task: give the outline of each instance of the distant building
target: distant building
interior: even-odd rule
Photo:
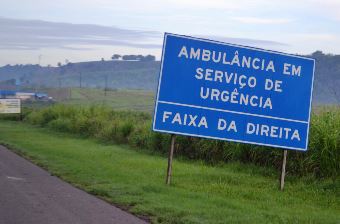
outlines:
[[[3,98],[15,98],[16,92],[17,91],[11,90],[0,90],[0,97]]]
[[[8,80],[0,81],[0,89],[5,90],[17,90],[18,85],[17,84],[17,80],[15,79],[10,79]]]
[[[32,92],[16,92],[15,97],[16,98],[18,98],[22,100],[32,100],[36,99],[36,94]]]
[[[26,92],[9,90],[0,90],[0,97],[3,98],[17,98],[23,100],[49,100],[52,98],[47,95],[49,94],[44,93]]]

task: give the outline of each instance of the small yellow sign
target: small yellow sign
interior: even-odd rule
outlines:
[[[17,113],[21,113],[21,103],[20,99],[0,99],[0,113],[7,114]]]

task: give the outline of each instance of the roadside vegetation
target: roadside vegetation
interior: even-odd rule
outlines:
[[[151,131],[151,116],[149,113],[126,111],[116,111],[104,106],[100,107],[85,107],[62,105],[57,105],[24,113],[24,121],[31,124],[49,128],[57,131],[76,134],[97,139],[103,142],[112,143],[127,144],[138,150],[144,150],[154,152],[161,154],[167,154],[170,142],[170,135],[156,133]],[[312,116],[310,131],[309,148],[307,152],[289,151],[288,156],[287,170],[289,175],[300,176],[309,176],[319,178],[331,178],[334,180],[338,179],[340,175],[340,109],[335,107],[327,110],[320,110]],[[282,150],[266,147],[247,144],[229,142],[190,137],[178,136],[175,147],[175,155],[188,159],[195,160],[200,160],[212,165],[223,163],[234,162],[248,163],[271,168],[279,169],[282,159]]]
[[[288,174],[284,193],[278,190],[278,171],[272,168],[265,168],[251,164],[232,162],[212,166],[203,161],[174,160],[173,181],[170,187],[165,185],[166,157],[137,150],[144,146],[150,150],[168,150],[168,136],[150,133],[150,116],[142,113],[130,113],[116,112],[103,108],[98,109],[92,108],[85,109],[66,106],[58,106],[31,113],[26,117],[26,121],[44,127],[43,128],[16,121],[0,121],[0,142],[7,145],[12,149],[70,183],[121,207],[143,217],[149,217],[153,223],[338,223],[340,219],[339,182],[328,179],[319,180],[311,177],[296,177]],[[208,161],[225,161],[212,154],[218,153],[224,143],[204,140],[195,140],[199,151],[183,151],[181,155],[190,155],[194,158],[204,158]],[[110,142],[126,142],[134,146],[106,144],[100,143],[97,139],[80,137],[64,132],[81,133]],[[247,161],[254,157],[243,151],[245,146],[234,146],[239,155],[234,154],[234,160]],[[194,139],[179,138],[177,149],[182,149]],[[324,118],[326,123],[321,129],[334,123],[333,112]],[[290,152],[289,163],[295,160],[294,154]],[[319,163],[321,174],[326,170]],[[70,129],[74,124],[79,128],[74,130]],[[272,157],[274,152],[268,151]],[[326,136],[335,133],[329,132]],[[191,150],[194,146],[188,146]],[[324,155],[321,151],[318,155]]]

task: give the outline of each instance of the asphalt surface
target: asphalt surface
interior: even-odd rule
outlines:
[[[0,145],[0,224],[97,224],[144,223],[146,222],[85,192],[78,189],[51,175],[44,170],[10,151],[4,147]]]

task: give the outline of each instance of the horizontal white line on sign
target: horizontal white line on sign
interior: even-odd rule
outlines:
[[[265,146],[276,147],[286,149],[292,149],[300,151],[307,151],[307,146],[306,148],[302,148],[286,146],[271,144],[263,143],[248,141],[239,140],[226,138],[210,136],[206,135],[193,134],[189,133],[182,132],[170,131],[153,128],[154,131],[156,131],[164,133],[173,134],[186,135],[196,137],[201,137],[211,139],[220,140],[224,140],[236,142],[241,143],[255,144],[256,145]]]
[[[248,113],[235,111],[227,110],[222,109],[205,107],[193,105],[184,104],[172,102],[164,101],[159,101],[157,102],[167,104],[174,105],[188,107],[203,109],[215,111],[225,112],[237,114],[247,115],[251,116],[267,118],[281,120],[295,122],[300,123],[304,123],[308,124],[308,121],[303,121],[299,120],[289,119],[277,117],[263,115],[255,114]]]

